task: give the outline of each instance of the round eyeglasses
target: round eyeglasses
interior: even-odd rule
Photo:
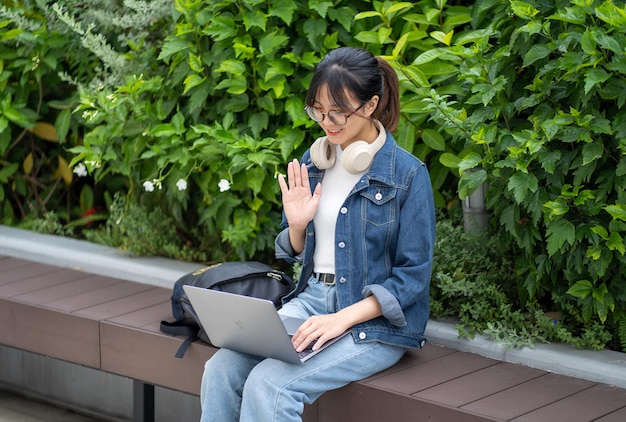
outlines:
[[[321,109],[310,106],[305,106],[305,110],[306,110],[310,118],[316,122],[321,123],[327,115],[329,119],[334,125],[343,126],[347,124],[348,118],[361,109],[366,103],[362,103],[360,106],[350,113],[348,114],[338,111],[332,110],[326,113],[322,113]]]

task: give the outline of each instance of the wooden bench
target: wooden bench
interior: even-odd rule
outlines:
[[[216,350],[197,341],[187,351],[183,359],[173,357],[183,340],[159,332],[159,321],[171,318],[170,289],[33,262],[22,259],[0,256],[0,344],[48,356],[134,379],[134,421],[154,420],[154,386],[161,386],[199,396],[203,364]],[[325,394],[314,404],[305,408],[304,421],[349,421],[370,422],[393,421],[577,421],[620,422],[626,420],[626,390],[599,383],[553,374],[545,371],[508,363],[435,345],[428,344],[424,349],[410,352],[395,366],[372,377]]]

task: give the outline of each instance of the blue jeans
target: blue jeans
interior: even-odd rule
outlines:
[[[339,388],[353,381],[361,380],[395,364],[405,352],[405,348],[378,342],[356,343],[349,334],[304,364],[290,364],[276,359],[262,358],[221,348],[206,362],[201,387],[202,422],[222,422],[249,421],[275,422],[300,421],[305,403],[312,403],[326,391]],[[335,288],[310,279],[307,288],[297,297],[289,302],[278,312],[282,315],[305,319],[310,315],[336,312],[337,305]]]

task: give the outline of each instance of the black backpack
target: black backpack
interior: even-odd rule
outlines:
[[[176,353],[176,357],[182,358],[189,345],[194,341],[199,339],[205,343],[212,344],[203,328],[196,313],[183,289],[183,285],[189,285],[271,300],[278,310],[281,305],[281,299],[295,287],[292,277],[265,264],[254,261],[244,261],[242,262],[226,262],[206,267],[185,275],[176,281],[171,298],[172,311],[174,322],[161,321],[160,330],[166,333],[174,335],[184,335],[188,337]]]

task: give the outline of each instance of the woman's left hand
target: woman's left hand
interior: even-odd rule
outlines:
[[[297,330],[292,338],[292,342],[296,351],[300,352],[308,347],[311,343],[315,341],[312,349],[317,350],[325,343],[341,334],[349,328],[339,319],[338,314],[333,314],[310,316]]]
[[[296,350],[300,352],[305,349],[314,341],[313,350],[317,350],[326,342],[338,336],[358,323],[366,321],[382,315],[382,310],[375,296],[368,296],[368,297],[333,314],[317,315],[309,317],[296,331],[292,338],[292,342]]]

